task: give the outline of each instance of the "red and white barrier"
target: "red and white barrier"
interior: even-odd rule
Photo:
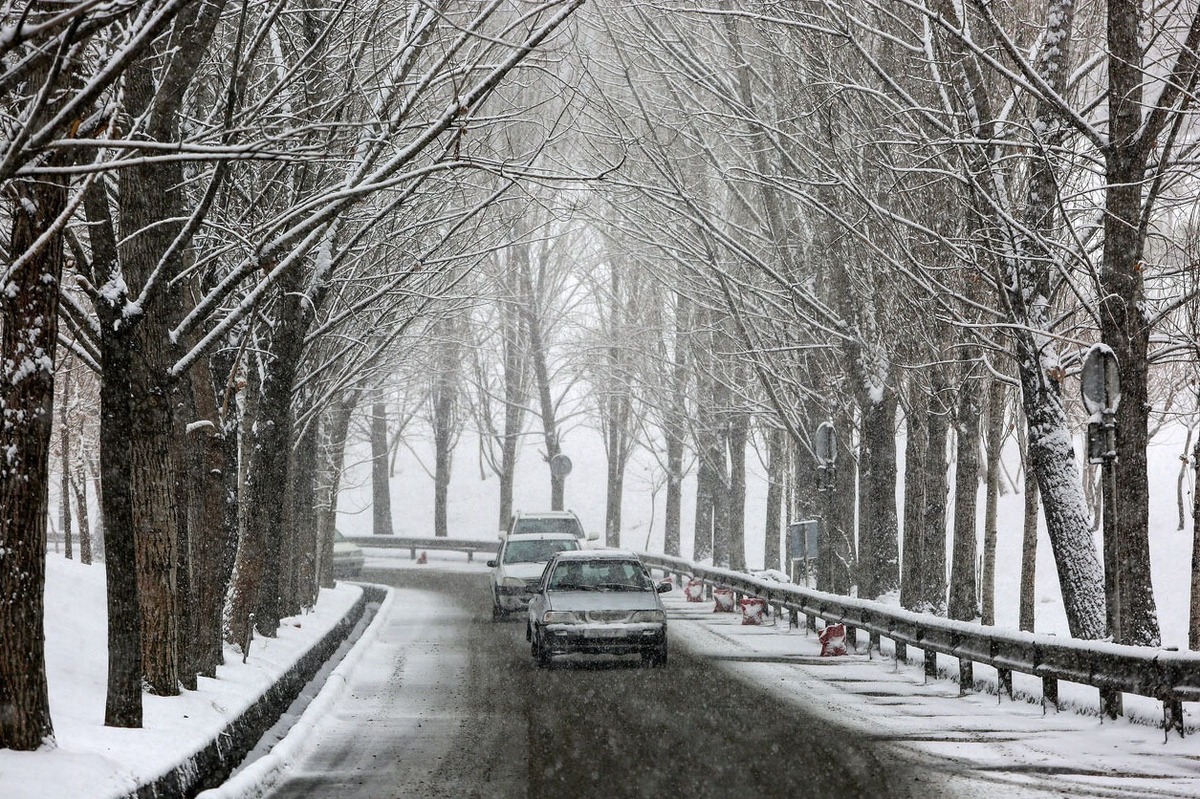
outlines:
[[[764,599],[755,597],[747,597],[740,600],[739,604],[742,614],[742,625],[763,625],[767,612],[767,606]]]
[[[843,623],[826,625],[818,634],[821,645],[820,656],[839,656],[848,654],[846,642],[846,629]]]
[[[713,596],[715,604],[714,608],[714,612],[723,612],[732,613],[735,609],[735,599],[733,589],[725,587],[718,587],[713,589]]]

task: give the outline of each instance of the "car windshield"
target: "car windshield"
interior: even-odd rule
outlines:
[[[518,534],[565,533],[573,535],[578,538],[584,538],[584,533],[576,519],[568,517],[539,518],[519,518],[514,526],[513,533]]]
[[[506,564],[516,563],[547,562],[559,551],[579,549],[577,541],[569,539],[549,539],[543,540],[509,541],[506,545],[502,561]]]
[[[568,560],[557,564],[548,584],[549,590],[569,591],[578,590],[619,591],[654,590],[639,561],[629,560],[598,559],[596,560]]]

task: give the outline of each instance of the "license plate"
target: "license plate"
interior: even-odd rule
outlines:
[[[618,632],[600,628],[600,629],[593,628],[583,630],[585,638],[601,638],[618,637],[622,634]]]

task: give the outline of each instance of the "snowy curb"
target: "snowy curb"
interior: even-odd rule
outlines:
[[[263,796],[295,761],[309,735],[321,720],[328,717],[344,691],[348,676],[377,637],[382,626],[378,621],[390,612],[394,599],[394,592],[378,586],[364,585],[364,601],[378,601],[381,596],[383,601],[372,622],[351,650],[329,675],[324,685],[286,735],[266,754],[252,763],[220,786],[201,792],[195,799],[251,799]]]
[[[164,799],[168,797],[195,796],[202,788],[226,777],[255,745],[261,736],[274,725],[295,699],[347,637],[361,618],[368,603],[391,595],[383,587],[364,585],[362,594],[340,621],[306,652],[262,695],[238,717],[232,721],[210,742],[167,773],[126,795],[127,799]]]

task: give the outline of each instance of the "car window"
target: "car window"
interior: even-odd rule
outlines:
[[[517,563],[544,562],[549,561],[555,553],[561,551],[578,549],[578,541],[566,539],[551,540],[508,541],[501,561],[506,564]]]
[[[559,518],[523,518],[516,520],[512,534],[568,533],[580,539],[584,538],[584,532],[576,519],[567,517]]]
[[[587,590],[610,591],[635,590],[653,590],[653,585],[646,576],[640,562],[631,560],[627,561],[608,559],[602,560],[571,560],[559,562],[555,567],[548,584],[548,590]]]

